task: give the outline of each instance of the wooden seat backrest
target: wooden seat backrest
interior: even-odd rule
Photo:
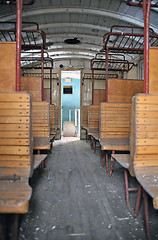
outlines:
[[[117,79],[108,79],[108,102],[116,102],[131,103],[132,99],[133,96],[138,93],[143,93],[143,80],[129,79],[121,79],[115,78]]]
[[[58,110],[58,106],[55,105],[55,110],[56,122],[56,126],[58,126],[58,113],[59,115]]]
[[[32,105],[33,123],[33,137],[44,138],[49,138],[50,136],[50,114],[49,103],[47,102],[41,101],[43,102],[33,102]]]
[[[13,92],[11,91],[15,92],[16,86],[16,42],[0,42],[0,92],[6,92],[4,91]]]
[[[100,139],[107,138],[129,138],[130,130],[131,109],[131,104],[127,103],[111,103],[105,102],[100,104],[100,120],[99,133]]]
[[[135,175],[138,181],[142,186],[147,193],[153,198],[153,205],[155,209],[158,209],[158,184],[157,186],[158,178],[158,95],[138,94],[135,100],[135,144],[134,165],[134,169]]]
[[[31,103],[31,97],[28,93],[24,92],[10,92],[8,93],[0,93],[0,169],[5,168],[6,170],[8,169],[14,168],[14,174],[18,175],[20,171],[19,169],[26,169],[21,173],[27,178],[32,174],[33,170],[33,157],[32,130],[32,126]]]
[[[134,167],[136,168],[145,167],[149,167],[158,166],[158,95],[140,94],[139,93],[136,97],[135,102],[135,148]]]
[[[90,105],[88,109],[88,126],[90,131],[97,130],[99,131],[99,112],[100,108],[99,105]]]
[[[82,106],[82,124],[81,125],[83,126],[88,125],[88,106]]]
[[[42,101],[42,84],[41,77],[33,76],[26,76],[24,77],[25,76],[21,77],[21,89],[22,91],[26,91],[30,93],[32,96],[32,101]]]
[[[56,106],[53,104],[51,104],[50,107],[50,127],[51,129],[55,129],[56,125],[57,125],[56,122]]]

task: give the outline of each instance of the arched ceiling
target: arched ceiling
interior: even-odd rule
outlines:
[[[38,22],[40,30],[46,31],[48,51],[50,56],[57,60],[65,58],[74,59],[91,59],[103,46],[103,35],[110,30],[111,25],[143,26],[143,12],[142,7],[135,7],[127,5],[126,0],[35,0],[35,4],[28,6],[23,6],[23,22]],[[0,12],[0,21],[16,21],[16,7],[12,5],[9,6],[1,5]],[[151,9],[150,26],[158,35],[158,13],[156,8]],[[80,40],[80,44],[68,44],[64,43],[64,40],[70,38],[76,38]]]

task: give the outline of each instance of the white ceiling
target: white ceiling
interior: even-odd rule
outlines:
[[[103,46],[103,36],[110,28],[113,25],[143,26],[143,12],[142,7],[133,7],[126,4],[126,1],[122,0],[35,0],[34,5],[27,6],[23,6],[23,22],[38,22],[40,29],[46,32],[49,55],[58,60],[65,58],[75,59],[78,58],[91,59]],[[0,21],[16,21],[16,6],[10,5],[11,6],[1,5],[0,10]],[[151,9],[150,26],[154,29],[155,33],[158,33],[158,14],[157,9]],[[76,38],[80,39],[81,43],[77,45],[71,45],[64,43],[64,40],[68,38]],[[4,27],[2,23],[0,28]]]

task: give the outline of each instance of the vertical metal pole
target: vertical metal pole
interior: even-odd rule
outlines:
[[[143,0],[143,7],[144,23],[144,93],[149,93],[149,28],[150,16],[151,0],[147,0],[147,3],[146,0]]]
[[[109,50],[107,47],[105,55],[106,61],[106,74],[105,87],[106,94],[105,98],[105,102],[108,102],[108,58]]]
[[[44,53],[43,44],[41,47],[41,85],[42,91],[41,89],[42,93],[42,102],[44,99]]]
[[[50,104],[52,104],[52,67],[50,70]]]
[[[17,0],[16,2],[17,14],[17,18],[16,35],[16,91],[20,91],[21,87],[21,37],[22,21],[22,10],[23,0]]]
[[[94,105],[94,70],[92,68],[92,105]]]

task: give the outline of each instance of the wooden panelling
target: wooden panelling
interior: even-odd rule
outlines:
[[[39,77],[31,77],[33,76],[29,77],[28,76],[26,77],[21,77],[21,89],[22,91],[26,91],[30,93],[32,96],[32,100],[35,101],[42,101],[42,91],[41,78]]]
[[[33,129],[34,149],[50,149],[50,141],[49,143],[50,137],[50,106],[48,102],[41,101],[43,102],[33,102],[32,105],[33,124]]]
[[[16,43],[14,42],[1,42],[0,45],[0,92],[11,92],[16,90]]]
[[[90,105],[88,111],[88,123],[89,131],[94,130],[98,130],[99,132],[99,108],[100,110],[99,106],[95,105]]]
[[[94,92],[94,105],[98,105],[103,102],[105,102],[105,89],[95,89],[93,90]]]
[[[44,88],[44,93],[43,100],[49,102],[50,102],[50,89],[48,88]]]
[[[88,126],[88,106],[82,106],[82,124],[80,125],[84,126]]]
[[[135,123],[134,121],[135,129],[135,146],[134,165],[134,169],[136,177],[138,181],[143,187],[148,194],[153,198],[153,203],[155,208],[158,209],[158,184],[157,186],[158,176],[158,136],[157,132],[158,128],[158,95],[140,94],[135,97]]]
[[[23,161],[23,156],[26,156],[24,161],[29,163],[22,166],[28,166],[33,165],[32,149],[32,141],[31,137],[32,131],[31,108],[31,102],[29,94],[20,92],[21,93],[16,93],[0,94],[0,156],[2,155],[5,161],[5,155],[9,155],[11,160],[15,159],[15,155],[19,160],[19,156],[21,157],[19,161],[19,166]],[[6,161],[5,167],[8,163],[8,167],[13,167]],[[27,162],[26,159],[27,155],[29,157]],[[4,166],[4,162],[2,165]]]
[[[100,108],[100,139],[107,138],[107,137],[116,138],[129,138],[130,129],[131,109],[131,104],[125,103],[109,103],[103,102],[105,103],[101,103]]]
[[[149,93],[152,94],[158,94],[158,71],[157,67],[158,59],[158,48],[154,47],[151,47],[149,50]]]
[[[132,101],[132,97],[137,93],[142,93],[143,91],[143,81],[141,80],[136,80],[118,79],[108,79],[108,102],[118,102],[131,103]]]
[[[55,129],[56,127],[56,107],[53,103],[51,106],[50,104],[50,127],[51,129]]]

